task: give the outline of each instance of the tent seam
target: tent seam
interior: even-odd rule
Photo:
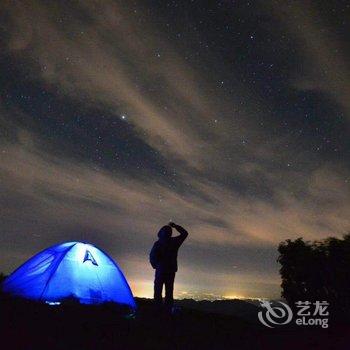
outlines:
[[[57,263],[52,272],[49,278],[46,283],[42,293],[41,294],[39,300],[42,300],[42,298],[54,274],[57,270],[60,264],[66,255],[77,243],[78,242],[76,242],[63,253],[62,256]]]

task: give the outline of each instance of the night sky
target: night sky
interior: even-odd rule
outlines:
[[[88,241],[107,251],[123,269],[136,296],[152,296],[153,271],[148,261],[148,254],[159,228],[170,220],[184,226],[191,234],[179,253],[179,271],[176,278],[176,296],[181,297],[278,297],[280,293],[277,258],[277,243],[288,238],[320,239],[331,235],[339,237],[350,231],[350,78],[348,33],[350,4],[346,1],[107,1],[4,1],[0,4],[0,270],[8,273],[38,251],[59,242],[74,240]]]

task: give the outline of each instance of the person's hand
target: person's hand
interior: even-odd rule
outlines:
[[[176,224],[173,222],[169,222],[168,226],[169,225],[171,227],[175,228]]]

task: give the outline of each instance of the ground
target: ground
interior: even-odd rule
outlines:
[[[51,349],[77,350],[86,349],[268,349],[348,349],[350,327],[346,325],[331,326],[329,329],[290,327],[275,329],[268,329],[256,323],[249,322],[234,316],[205,312],[182,307],[176,315],[170,316],[156,314],[150,300],[138,299],[138,312],[134,315],[125,316],[119,315],[124,312],[111,305],[94,307],[90,306],[84,306],[73,303],[57,306],[52,306],[19,300],[12,300],[1,298],[1,333],[2,349]]]

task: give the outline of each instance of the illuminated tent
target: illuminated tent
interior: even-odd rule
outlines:
[[[34,300],[38,300],[50,303],[60,302],[65,299],[73,298],[84,304],[97,304],[107,302],[113,302],[130,306],[131,308],[135,308],[135,302],[129,286],[123,274],[113,259],[99,249],[90,244],[78,242],[69,242],[53,246],[35,255],[16,270],[3,282],[3,291],[10,294]]]

